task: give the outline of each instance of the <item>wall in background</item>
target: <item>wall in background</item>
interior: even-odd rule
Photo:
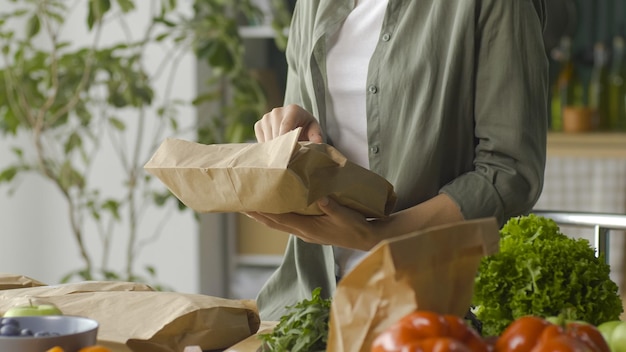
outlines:
[[[56,189],[39,177],[34,176],[25,178],[12,196],[7,195],[7,186],[0,187],[0,272],[27,275],[49,284],[56,284],[66,272],[80,267],[78,249],[70,235],[66,209]],[[191,212],[180,213],[174,212],[170,220],[165,225],[157,242],[147,246],[138,258],[138,268],[146,264],[156,267],[158,280],[178,291],[195,293],[200,290],[199,266],[198,225]],[[196,64],[192,54],[184,58],[172,90],[177,98],[188,100],[195,96],[196,86]],[[112,177],[117,164],[112,149],[105,146],[102,157],[93,171],[97,182],[110,192],[117,193],[122,192],[121,185]],[[85,41],[86,30],[84,22],[87,2],[77,2],[78,6],[74,9],[68,25],[63,34],[68,40]],[[12,162],[12,154],[8,152],[10,145],[18,145],[26,150],[29,144],[23,135],[14,140],[0,138],[0,168]],[[128,22],[132,26],[143,26],[149,14],[149,2],[137,0],[133,20]],[[107,42],[119,40],[123,34],[120,26],[111,26],[102,37]],[[181,118],[191,122],[195,121],[196,109],[181,109]],[[155,227],[160,226],[159,217],[148,212],[144,218]],[[123,253],[121,243],[115,243],[116,262],[122,263]],[[146,62],[146,66],[154,69],[162,53],[154,51],[154,61]],[[3,0],[2,7],[12,5]],[[162,91],[166,88],[161,84],[158,91]]]

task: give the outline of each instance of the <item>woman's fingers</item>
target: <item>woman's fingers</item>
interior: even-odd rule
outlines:
[[[258,121],[254,125],[255,134],[258,142],[264,142],[275,138],[299,127],[303,128],[303,132],[300,137],[300,140],[307,140],[318,143],[321,143],[323,139],[320,126],[316,119],[309,113],[301,107],[294,104],[283,107],[275,108],[266,114]]]

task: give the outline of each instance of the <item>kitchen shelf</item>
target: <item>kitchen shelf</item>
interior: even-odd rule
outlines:
[[[275,39],[276,35],[275,29],[269,25],[260,25],[256,26],[243,26],[239,27],[239,33],[242,38],[249,39]],[[288,33],[288,28],[284,28],[284,34],[287,35]]]
[[[573,133],[562,133],[552,132],[548,134],[547,143],[547,151],[549,156],[567,156],[586,157],[609,158],[626,158],[626,133],[609,132]]]
[[[246,255],[238,255],[236,258],[236,264],[240,266],[259,267],[265,267],[276,268],[281,264],[283,256],[281,255],[253,255],[250,254]]]
[[[239,27],[239,33],[242,38],[257,39],[270,39],[275,37],[275,31],[271,26],[267,25],[260,25],[258,26],[243,26]]]

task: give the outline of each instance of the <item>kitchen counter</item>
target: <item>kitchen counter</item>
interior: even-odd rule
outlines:
[[[548,134],[547,143],[548,156],[570,156],[600,158],[626,158],[626,133],[560,133],[552,132]]]

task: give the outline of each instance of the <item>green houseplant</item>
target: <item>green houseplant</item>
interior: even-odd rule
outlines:
[[[11,5],[0,10],[0,132],[6,137],[26,135],[32,144],[29,149],[18,145],[11,148],[12,163],[0,169],[0,185],[5,184],[11,194],[18,186],[20,177],[28,173],[39,175],[55,186],[67,208],[67,219],[81,258],[82,266],[67,273],[60,281],[104,279],[151,282],[156,288],[164,288],[157,280],[154,268],[150,264],[138,271],[135,260],[142,248],[159,238],[159,228],[147,234],[141,230],[146,221],[142,216],[146,208],[155,207],[164,212],[159,221],[167,221],[169,214],[184,207],[164,188],[143,172],[143,164],[163,138],[191,133],[204,143],[238,142],[252,137],[251,125],[265,110],[265,97],[258,83],[248,73],[243,62],[243,43],[236,30],[242,18],[251,19],[261,14],[251,1],[195,0],[190,11],[181,11],[177,0],[150,0],[140,5],[148,9],[146,25],[138,31],[129,26],[140,4],[135,0],[102,0],[76,1],[71,4],[61,0],[10,0]],[[190,54],[212,67],[209,91],[188,102],[177,99],[171,90],[183,57]],[[113,195],[94,181],[93,169],[104,144],[112,146],[121,167],[110,172],[124,190]],[[86,7],[85,24],[89,39],[83,43],[68,42],[62,35],[69,14],[80,4]],[[214,115],[198,126],[195,119],[185,118],[180,110],[209,101],[218,103]],[[125,243],[125,263],[118,269],[110,263],[111,243],[119,236]],[[104,37],[111,26],[122,28],[123,39],[110,44]],[[160,50],[160,61],[152,71],[145,62],[156,50]],[[165,92],[157,92],[155,86],[159,80],[165,81]],[[88,247],[86,241],[97,237],[98,247]]]

